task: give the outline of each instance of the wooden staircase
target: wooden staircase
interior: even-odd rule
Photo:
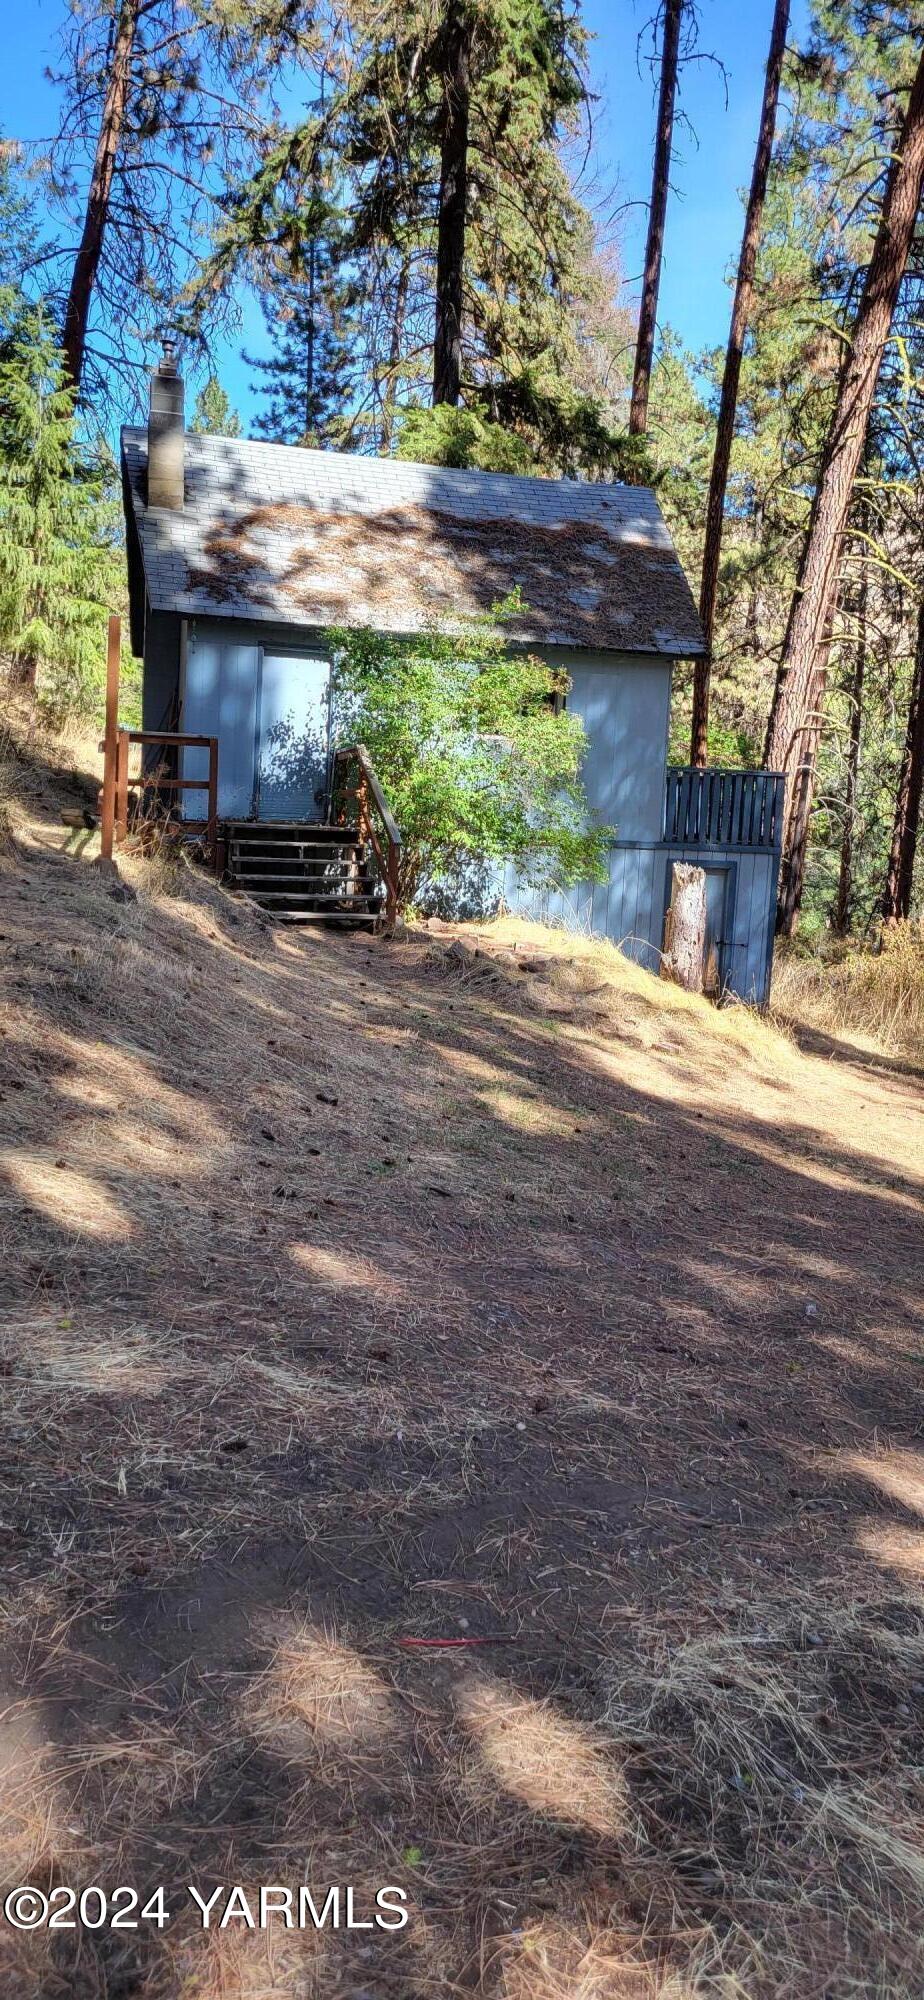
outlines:
[[[293,822],[230,821],[225,823],[226,871],[231,886],[244,892],[279,923],[300,924],[323,922],[346,926],[374,926],[381,916],[385,902],[368,843],[356,828]]]

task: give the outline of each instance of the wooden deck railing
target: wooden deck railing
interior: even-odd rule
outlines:
[[[112,776],[107,772],[104,781],[103,851],[106,852],[106,795],[111,789],[114,838],[119,842],[126,837],[128,829],[130,794],[151,790],[166,792],[204,791],[208,794],[205,827],[206,847],[213,870],[218,866],[217,784],[218,772],[218,740],[211,736],[118,728],[113,745],[106,744],[106,759],[115,762]],[[209,756],[209,777],[199,779],[166,775],[162,768],[129,774],[130,747],[137,744],[145,747],[156,745],[173,752],[188,748],[207,749]]]
[[[676,844],[736,846],[778,850],[782,841],[785,777],[775,772],[668,767],[663,839]]]
[[[402,838],[365,745],[358,744],[336,748],[333,760],[333,790],[334,812],[341,824],[347,816],[347,802],[355,803],[357,829],[361,840],[371,846],[385,893],[385,917],[388,924],[394,924],[397,915]]]

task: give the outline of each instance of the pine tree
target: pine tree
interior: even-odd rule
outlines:
[[[768,734],[767,761],[771,768],[785,769],[789,780],[787,825],[778,925],[786,933],[792,929],[801,899],[820,722],[841,544],[882,361],[911,247],[924,183],[924,56],[922,52],[888,176],[881,215],[825,445],[799,577],[782,652],[778,698]]]
[[[881,913],[888,924],[907,918],[910,914],[924,784],[924,606],[923,602],[919,610],[914,661],[905,740],[897,788],[891,839]]]
[[[25,275],[35,268],[47,246],[43,243],[34,190],[22,175],[18,146],[0,137],[0,327],[21,296]]]
[[[215,375],[210,375],[204,386],[198,393],[194,407],[191,428],[194,432],[235,438],[241,435],[242,428],[240,416],[232,407],[226,392]]]
[[[645,433],[657,322],[657,311],[670,174],[682,20],[685,0],[663,0],[663,31],[651,194],[629,424],[630,434],[639,435]]]
[[[354,389],[351,334],[354,328],[354,296],[350,284],[341,275],[336,249],[336,225],[331,219],[326,232],[315,234],[298,260],[296,275],[284,273],[264,289],[261,302],[273,350],[270,357],[244,356],[261,379],[252,386],[269,397],[269,407],[258,416],[254,426],[256,434],[290,444],[320,447],[343,443],[348,433]]]
[[[357,384],[351,412],[351,438],[379,449],[390,443],[399,404],[420,405],[427,396],[463,404],[558,451],[569,441],[599,457],[604,441],[612,464],[613,443],[587,357],[592,338],[600,334],[615,402],[618,347],[611,312],[610,277],[598,253],[590,218],[575,193],[558,144],[579,127],[585,93],[585,38],[576,7],[553,0],[439,0],[390,1],[354,0],[341,46],[325,47],[326,74],[335,80],[329,102],[274,146],[257,174],[231,204],[205,278],[207,286],[297,254],[303,269],[305,243],[323,222],[325,190],[335,186],[344,224],[337,256],[353,285],[349,346]],[[461,36],[468,70],[465,136],[456,126]]]
[[[723,373],[715,446],[708,497],[700,598],[700,614],[706,642],[706,654],[697,662],[694,680],[690,763],[702,767],[707,762],[710,677],[724,510],[746,332],[750,318],[754,281],[773,142],[789,15],[789,0],[775,0],[774,12],[759,129],[735,289],[731,323]]]
[[[55,719],[90,706],[103,658],[106,612],[120,599],[121,589],[116,507],[105,491],[105,467],[92,465],[75,447],[72,389],[65,383],[65,366],[48,308],[20,301],[9,324],[0,359],[0,643],[11,657],[14,673]]]
[[[90,400],[111,397],[115,381],[132,392],[145,338],[160,332],[165,318],[175,316],[187,281],[196,269],[223,194],[253,168],[271,116],[271,79],[282,53],[297,53],[306,25],[306,0],[264,0],[245,10],[221,0],[116,0],[74,0],[62,36],[62,62],[53,78],[62,93],[61,120],[51,151],[51,195],[57,211],[79,236],[76,251],[59,246],[60,302],[67,378],[82,393],[88,367]],[[226,302],[216,296],[198,299],[198,314],[221,312]]]

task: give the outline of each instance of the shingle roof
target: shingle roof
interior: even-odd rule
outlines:
[[[703,639],[693,599],[654,495],[644,488],[460,471],[187,432],[185,504],[181,511],[148,510],[145,503],[147,438],[142,428],[122,431],[126,497],[135,512],[148,599],[154,610],[315,625],[365,625],[400,633],[486,611],[520,585],[525,611],[509,628],[517,640],[582,648],[665,653],[688,657],[702,652]]]

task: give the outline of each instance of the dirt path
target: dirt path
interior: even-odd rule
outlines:
[[[396,942],[272,933],[255,914],[187,874],[174,892],[135,863],[136,902],[115,901],[90,865],[62,856],[47,789],[35,788],[18,858],[0,874],[2,962],[2,1678],[7,1697],[0,1729],[3,1883],[164,1886],[169,1923],[21,1935],[0,1923],[4,1996],[94,1999],[459,1994],[581,2000],[607,1995],[918,1995],[921,1989],[924,1493],[921,1405],[921,1082],[902,1065],[829,1045],[806,1054],[751,1019],[683,1001],[606,950],[518,925]],[[185,1884],[242,1886],[354,1884],[357,1917],[386,1882],[405,1888],[411,1918],[403,1930],[214,1926],[204,1931]],[[432,1650],[401,1644],[422,1637],[493,1643]]]

